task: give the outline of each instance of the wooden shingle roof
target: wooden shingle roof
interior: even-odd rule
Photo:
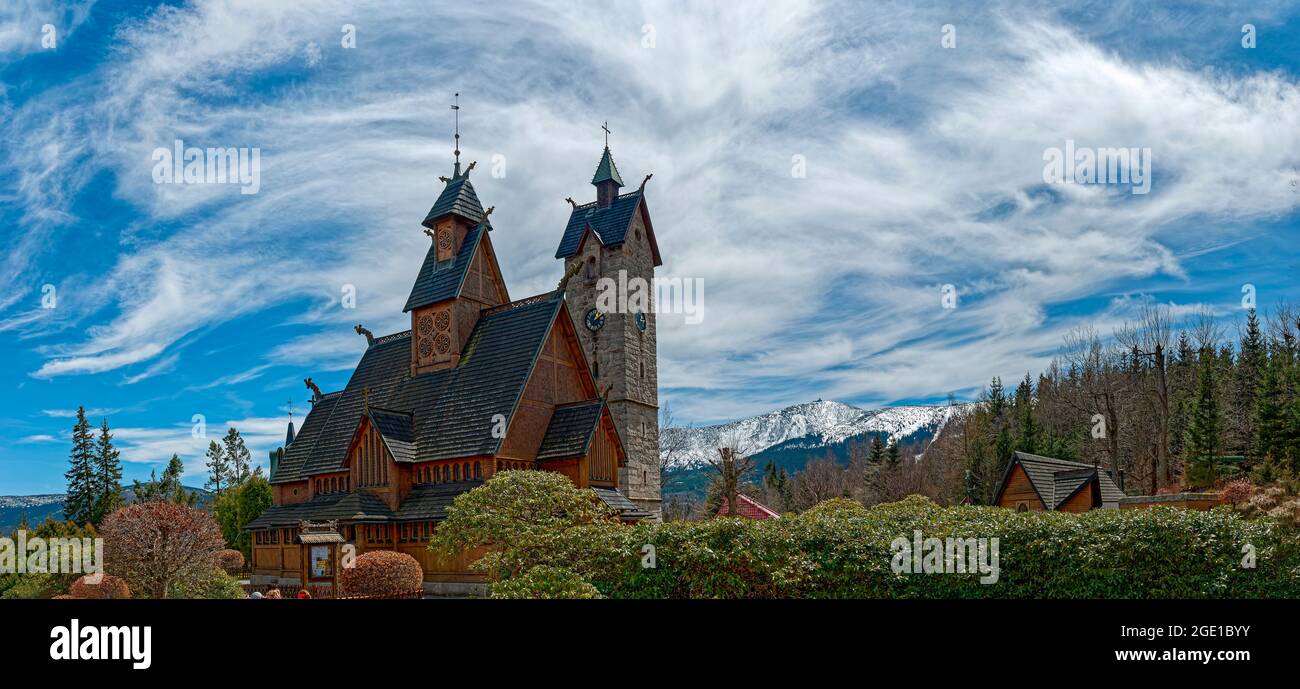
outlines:
[[[508,425],[551,328],[564,305],[563,294],[557,291],[484,311],[469,336],[456,367],[410,376],[410,332],[379,338],[366,351],[345,388],[316,403],[277,470],[273,483],[301,480],[311,475],[342,470],[353,435],[364,414],[363,390],[370,389],[369,406],[394,415],[409,415],[414,447],[390,452],[401,461],[419,461],[496,454],[503,439],[493,435],[493,416],[500,414]],[[375,420],[386,440],[391,437],[402,443],[408,432],[393,415]]]
[[[1117,507],[1120,498],[1124,496],[1107,471],[1090,464],[1048,457],[1017,451],[1000,484],[994,502],[998,502],[1007,483],[1006,479],[1013,467],[1017,465],[1022,467],[1032,486],[1048,509],[1054,510],[1059,508],[1085,486],[1090,484],[1095,480],[1099,486],[1103,507]]]
[[[479,223],[468,231],[460,248],[455,257],[440,264],[437,260],[437,249],[435,241],[431,243],[404,308],[405,312],[430,304],[459,296],[481,237],[486,233],[487,224]]]
[[[586,454],[601,417],[601,413],[605,406],[602,399],[556,407],[537,454],[537,461],[578,456]]]

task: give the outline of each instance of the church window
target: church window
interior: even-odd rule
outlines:
[[[474,467],[474,479],[482,479],[482,468],[480,462],[475,462]]]
[[[455,482],[460,480],[460,469],[459,465],[454,465],[453,473]]]
[[[278,544],[278,540],[279,530],[275,529],[270,530],[271,542],[273,544]]]
[[[587,282],[595,282],[597,278],[597,271],[596,258],[592,256],[587,258],[585,266],[585,274],[584,276]]]
[[[644,361],[639,362],[639,368],[640,376],[643,380],[645,377],[645,370]]]

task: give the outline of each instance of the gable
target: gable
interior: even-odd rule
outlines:
[[[994,501],[995,505],[1012,509],[1018,509],[1021,504],[1025,505],[1029,511],[1041,511],[1049,508],[1021,464],[1014,458],[1000,485],[998,493]]]
[[[619,197],[603,209],[594,202],[575,207],[572,211],[556,253],[555,258],[568,258],[576,254],[589,227],[604,247],[622,244],[632,226],[633,219],[638,213],[645,227],[655,266],[662,265],[641,189]]]

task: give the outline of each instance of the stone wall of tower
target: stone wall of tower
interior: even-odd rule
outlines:
[[[589,237],[581,252],[568,260],[566,268],[575,260],[584,264],[566,285],[566,301],[600,393],[604,394],[627,455],[627,464],[620,470],[619,485],[629,498],[643,508],[656,514],[660,513],[661,491],[658,465],[659,449],[656,321],[653,299],[654,261],[643,222],[638,212],[622,246],[604,247],[593,237]],[[586,314],[597,305],[599,278],[608,278],[616,284],[632,284],[632,278],[644,279],[648,306],[645,332],[637,328],[634,315],[617,310],[606,314],[603,327],[594,333],[585,326]],[[586,268],[589,261],[595,261],[594,272]]]

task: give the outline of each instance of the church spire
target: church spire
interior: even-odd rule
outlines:
[[[454,103],[451,107],[455,114],[454,157],[455,155],[454,172],[454,177],[461,177],[461,171],[459,157],[461,151],[459,149],[459,110],[458,99],[459,95],[458,92],[454,94]]]
[[[624,186],[612,157],[608,143],[608,136],[610,132],[607,121],[601,128],[605,131],[606,143],[600,162],[591,182],[597,189],[597,206],[606,207],[617,197],[619,188]]]

